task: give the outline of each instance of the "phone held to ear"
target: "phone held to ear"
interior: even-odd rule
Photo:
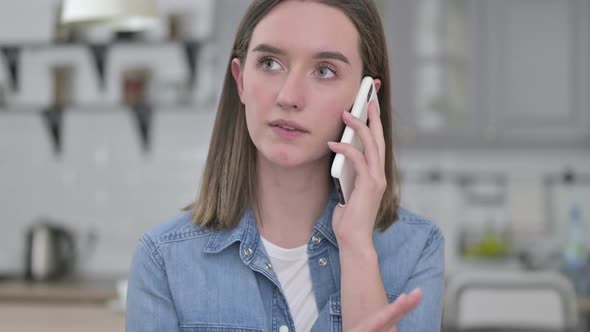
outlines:
[[[347,204],[354,187],[356,175],[352,162],[341,153],[337,153],[333,161],[331,169],[331,175],[334,181],[335,187],[339,197],[339,205],[344,206]],[[368,104],[373,100],[378,103],[377,92],[372,78],[367,76],[362,79],[359,91],[351,110],[351,114],[367,124],[368,118]],[[347,143],[351,144],[360,151],[363,152],[364,148],[360,138],[352,127],[346,126],[340,141],[342,143]]]

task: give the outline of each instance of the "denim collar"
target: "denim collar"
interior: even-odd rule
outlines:
[[[336,192],[332,191],[329,197],[327,205],[322,214],[314,226],[314,229],[320,233],[334,246],[338,249],[338,245],[336,237],[332,227],[332,218],[334,209],[339,202],[338,196]]]
[[[240,256],[247,262],[253,258],[259,248],[259,235],[252,207],[243,216],[237,226],[232,229],[218,230],[212,234],[207,245],[204,250],[207,253],[219,253],[233,244],[240,241]],[[314,226],[315,230],[323,235],[333,246],[338,247],[336,237],[332,228],[332,219],[333,211],[338,201],[338,195],[333,191],[330,196],[327,204],[322,214]]]

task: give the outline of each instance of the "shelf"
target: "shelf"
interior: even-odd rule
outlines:
[[[129,111],[133,107],[115,103],[96,103],[94,104],[73,104],[62,109],[63,113],[96,113],[119,112]],[[200,110],[205,109],[209,112],[211,107],[205,104],[196,103],[184,104],[172,104],[162,103],[160,104],[149,104],[155,112],[189,112],[206,113]],[[11,105],[13,106],[0,107],[0,116],[11,115],[37,115],[52,107],[49,105]]]
[[[45,42],[41,41],[37,42],[7,43],[0,43],[0,48],[3,49],[7,48],[30,49],[47,49],[69,47],[89,47],[97,45],[108,46],[126,45],[133,46],[156,46],[171,45],[194,44],[203,44],[209,40],[205,39],[187,39],[185,40],[114,40],[103,42]]]
[[[160,46],[173,45],[182,46],[186,62],[189,69],[189,86],[193,87],[195,79],[196,55],[202,45],[208,41],[207,39],[187,39],[185,40],[114,40],[106,42],[58,42],[54,43],[48,42],[34,42],[10,43],[0,44],[0,49],[5,60],[8,71],[10,75],[10,82],[13,91],[19,91],[19,76],[20,56],[23,49],[48,49],[77,47],[87,48],[91,54],[98,77],[100,88],[105,89],[105,71],[109,50],[114,47],[119,46],[131,47],[138,46],[156,47]]]
[[[174,113],[179,114],[198,114],[208,116],[214,114],[213,106],[205,103],[199,104],[195,103],[188,105],[169,104],[128,106],[117,104],[106,104],[99,104],[74,105],[62,108],[49,106],[45,107],[35,107],[23,108],[18,110],[4,111],[0,107],[0,122],[2,122],[2,118],[32,117],[38,119],[46,130],[54,155],[58,156],[62,154],[62,149],[64,137],[63,132],[68,130],[68,116],[72,115],[85,116],[81,114],[105,115],[120,114],[130,118],[134,125],[134,130],[137,134],[141,145],[142,152],[148,154],[151,150],[153,138],[153,131],[154,123],[158,118],[158,114]]]

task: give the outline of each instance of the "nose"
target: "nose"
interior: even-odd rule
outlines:
[[[301,75],[295,72],[289,72],[286,78],[283,83],[277,96],[277,103],[279,107],[285,110],[303,110],[304,100],[305,86],[304,79]]]

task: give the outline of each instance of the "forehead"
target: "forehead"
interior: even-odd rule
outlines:
[[[347,57],[360,60],[358,45],[359,38],[357,29],[345,13],[337,8],[311,1],[284,1],[271,10],[255,27],[249,47],[250,49],[261,43],[267,43],[289,51],[307,51],[314,52],[322,50],[338,51],[344,53]]]

